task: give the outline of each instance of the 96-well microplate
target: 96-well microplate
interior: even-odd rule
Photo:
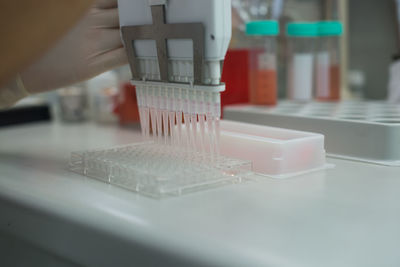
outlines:
[[[77,152],[71,153],[70,166],[70,170],[86,176],[100,180],[107,183],[115,185],[149,196],[157,198],[168,196],[179,195],[187,192],[196,191],[225,184],[241,182],[243,177],[250,173],[252,169],[252,165],[250,161],[232,159],[222,156],[211,155],[163,145],[152,142],[145,142],[101,150],[97,150]]]

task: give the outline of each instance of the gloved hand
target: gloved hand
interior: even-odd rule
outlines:
[[[57,88],[88,79],[108,70],[124,64],[127,62],[125,51],[121,42],[119,27],[119,22],[117,4],[117,0],[98,0],[83,19],[72,30],[38,61],[21,73],[21,78],[26,90],[30,93],[35,93]]]

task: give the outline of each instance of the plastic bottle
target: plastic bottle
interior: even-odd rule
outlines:
[[[333,101],[340,100],[340,65],[339,63],[340,59],[339,38],[343,31],[341,22],[337,21],[322,21],[318,23],[319,36],[316,55],[316,97],[318,100]]]
[[[275,105],[277,101],[277,68],[276,37],[279,32],[279,26],[277,21],[267,20],[261,21],[254,21],[246,23],[246,34],[254,37],[253,47],[249,53],[249,91],[250,95],[249,99],[251,104],[264,105]]]
[[[115,108],[118,101],[117,76],[114,71],[107,71],[85,82],[88,90],[89,98],[89,106],[91,118],[93,120],[97,123],[102,124],[116,123],[118,119],[114,111]]]
[[[288,45],[288,57],[289,61],[288,68],[288,76],[287,95],[288,99],[306,101],[311,100],[313,96],[314,68],[314,53],[315,45],[318,35],[318,24],[310,22],[294,22],[292,23],[288,23],[287,27]]]
[[[63,88],[58,91],[58,97],[61,117],[63,121],[68,122],[81,122],[86,120],[88,116],[88,99],[86,89],[84,84],[80,83],[75,85]]]

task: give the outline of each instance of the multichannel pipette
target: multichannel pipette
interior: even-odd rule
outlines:
[[[220,92],[225,89],[225,85],[220,83],[222,64],[231,36],[231,4],[229,0],[118,0],[119,7],[121,31],[133,78],[132,82],[136,87],[142,133],[145,138],[150,138],[159,143],[183,147],[203,152],[218,153],[219,140],[220,98]]]

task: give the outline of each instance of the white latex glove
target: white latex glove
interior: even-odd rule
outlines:
[[[83,19],[64,37],[51,49],[37,61],[26,69],[21,72],[18,78],[18,82],[11,82],[8,88],[0,88],[0,106],[8,106],[29,94],[41,92],[62,87],[91,78],[101,73],[127,63],[126,55],[120,38],[117,0],[97,0],[94,5]]]

